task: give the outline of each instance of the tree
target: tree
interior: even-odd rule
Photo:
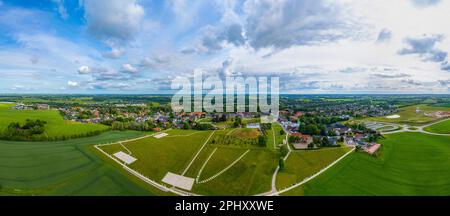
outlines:
[[[281,146],[280,151],[280,153],[283,158],[287,155],[289,151],[286,145],[282,145],[284,146]]]
[[[285,162],[284,162],[283,158],[279,158],[279,164],[280,170],[284,170],[285,166]]]
[[[280,130],[280,135],[284,135],[285,134],[284,130]]]
[[[266,146],[267,141],[267,137],[265,136],[260,135],[259,137],[258,135],[258,145],[262,146]]]

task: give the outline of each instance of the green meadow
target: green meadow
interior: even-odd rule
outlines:
[[[285,168],[279,171],[276,180],[276,187],[280,190],[288,187],[302,181],[302,180],[313,175],[343,155],[351,149],[348,147],[337,147],[335,148],[327,148],[315,150],[311,150],[293,151],[289,156],[285,162]]]
[[[63,141],[45,142],[22,142],[0,141],[0,195],[164,195],[166,194],[142,182],[119,168],[120,165],[105,163],[106,157],[93,148],[93,144],[102,143],[109,143],[137,137],[144,135],[142,132],[130,131],[124,132],[106,132],[100,135],[91,137]]]
[[[450,162],[450,137],[444,136],[437,136],[419,133],[398,133],[396,134],[385,135],[387,139],[380,141],[382,145],[380,153],[378,157],[374,157],[367,154],[358,152],[352,153],[330,169],[304,185],[287,192],[282,195],[450,195],[450,168],[448,165]]]
[[[269,191],[270,189],[272,175],[278,163],[278,155],[272,151],[264,147],[241,145],[206,144],[200,152],[201,147],[213,131],[195,131],[171,130],[166,132],[168,136],[160,138],[150,137],[134,141],[121,143],[123,146],[117,144],[100,146],[100,148],[109,154],[113,154],[119,151],[127,152],[127,148],[133,157],[137,158],[136,162],[132,163],[129,167],[143,174],[153,180],[160,182],[167,172],[182,174],[197,153],[199,154],[186,171],[185,176],[193,178],[196,178],[201,170],[200,181],[210,178],[226,168],[230,167],[211,181],[194,185],[191,192],[206,195],[252,195]],[[212,138],[234,133],[252,136],[252,130],[242,129],[228,129],[216,131]],[[241,160],[236,160],[245,153]],[[211,156],[214,150],[216,152]]]
[[[421,125],[435,121],[437,118],[424,115],[424,113],[427,113],[439,111],[450,111],[450,107],[438,107],[426,105],[411,105],[413,106],[408,106],[400,108],[400,112],[394,114],[400,115],[400,117],[398,118],[391,118],[391,119],[384,117],[375,117],[367,118],[364,120],[373,121],[377,121],[394,123],[405,124],[417,125]],[[415,108],[419,108],[422,112],[417,113]]]
[[[445,121],[444,121],[424,128],[424,130],[429,132],[443,134],[450,134],[450,119]]]
[[[75,136],[82,136],[90,132],[100,132],[105,131],[109,129],[109,127],[104,125],[98,124],[91,124],[81,123],[69,121],[64,120],[63,118],[57,110],[14,110],[9,108],[14,105],[8,104],[0,104],[0,131],[4,129],[12,122],[18,122],[23,123],[27,119],[31,119],[35,120],[38,119],[46,121],[45,130],[44,134],[39,135],[35,135],[37,140],[58,139],[64,138],[69,138]]]

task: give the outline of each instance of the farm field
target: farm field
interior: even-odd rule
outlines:
[[[351,149],[348,147],[339,147],[337,148],[328,148],[315,150],[305,151],[295,151],[290,154],[286,161],[284,170],[278,172],[276,183],[277,189],[281,190],[299,182],[308,177],[318,172],[325,167],[343,155]]]
[[[70,137],[76,135],[81,135],[89,132],[100,131],[105,131],[109,129],[109,127],[104,125],[98,124],[87,124],[69,121],[64,120],[57,110],[13,110],[9,108],[14,104],[0,104],[0,119],[2,119],[0,122],[0,131],[4,129],[12,122],[18,122],[23,123],[27,119],[31,119],[35,120],[38,119],[46,121],[45,130],[44,134],[39,135],[38,139],[57,138],[66,137]]]
[[[450,119],[430,126],[424,128],[425,131],[435,133],[446,134],[450,134]]]
[[[304,185],[287,192],[282,195],[450,195],[450,168],[448,165],[450,162],[450,137],[442,136],[437,136],[419,133],[398,133],[394,134],[385,135],[387,139],[380,141],[383,144],[378,158],[362,153],[352,153],[337,164],[316,178]]]
[[[120,145],[117,144],[100,146],[101,149],[110,154],[113,154],[120,151],[126,152],[131,151],[132,156],[139,159],[128,167],[138,171],[153,180],[161,180],[167,172],[181,174],[195,154],[201,147],[212,131],[177,130],[172,130],[167,132],[168,136],[161,138],[149,137],[129,142],[123,143]],[[123,146],[127,148],[126,150]]]
[[[107,163],[102,159],[104,156],[95,151],[92,145],[99,143],[108,143],[143,136],[145,133],[133,131],[126,131],[124,132],[106,132],[100,135],[86,138],[74,139],[65,141],[45,142],[22,142],[0,141],[0,195],[164,195],[164,193],[148,186],[135,179],[130,178],[129,174],[118,169],[116,165],[111,165]]]
[[[148,137],[143,139],[111,145],[104,145],[98,146],[110,155],[120,151],[128,152],[138,160],[127,166],[151,179],[162,184],[162,180],[165,175],[170,172],[196,179],[198,179],[190,192],[205,195],[252,195],[265,192],[270,190],[272,175],[278,164],[278,155],[269,149],[262,147],[247,145],[212,143],[213,139],[223,136],[227,134],[233,136],[237,135],[249,138],[255,136],[255,129],[226,129],[226,130],[210,131],[195,131],[173,130],[167,131],[167,136],[158,139],[154,137]],[[205,141],[211,136],[209,143],[204,145]]]
[[[370,117],[363,120],[371,121],[375,121],[395,123],[401,124],[420,125],[422,125],[437,120],[437,118],[436,117],[426,116],[423,114],[426,113],[440,111],[450,111],[450,107],[437,107],[425,105],[414,105],[412,106],[402,107],[400,112],[399,112],[395,114],[401,116],[398,118],[374,117]],[[419,108],[422,112],[417,113],[415,108]]]

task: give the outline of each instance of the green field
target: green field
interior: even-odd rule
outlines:
[[[160,180],[169,172],[181,174],[195,154],[210,135],[211,131],[178,130],[172,130],[167,132],[169,135],[162,138],[149,137],[129,142],[123,143],[124,146],[132,152],[132,156],[139,159],[128,167],[138,171],[153,180],[158,181]],[[127,152],[128,151],[121,146],[122,145],[115,145],[110,145],[100,146],[101,149],[110,154],[113,154],[119,151]]]
[[[206,195],[252,195],[269,191],[270,189],[272,175],[277,165],[278,159],[278,154],[266,148],[254,146],[250,147],[238,145],[206,144],[185,174],[186,177],[196,178],[203,166],[204,168],[201,173],[199,180],[204,180],[216,175],[218,173],[228,167],[230,167],[211,181],[193,185],[191,192]],[[133,157],[139,159],[130,165],[129,167],[160,183],[167,172],[182,174],[206,140],[211,135],[212,131],[196,131],[170,130],[167,137],[160,138],[150,137],[130,142],[122,143],[126,148],[118,144],[100,146],[100,148],[109,154],[113,154],[119,151],[131,151]],[[253,136],[253,130],[243,129],[228,129],[216,131],[213,137],[236,133]],[[205,163],[213,151],[215,152],[207,163]],[[243,155],[242,160],[237,160]]]
[[[425,131],[436,133],[445,134],[450,134],[450,119],[430,126],[424,128]]]
[[[302,181],[304,179],[318,172],[322,169],[346,153],[351,148],[345,147],[341,147],[337,148],[328,148],[316,150],[300,151],[295,151],[290,154],[286,161],[284,170],[279,171],[277,176],[276,183],[277,189],[283,189]]]
[[[27,119],[31,119],[35,120],[38,119],[46,121],[45,130],[44,134],[40,135],[35,135],[37,139],[41,140],[45,140],[48,138],[60,138],[64,137],[69,138],[76,135],[82,135],[89,132],[98,131],[103,131],[108,130],[109,127],[104,125],[98,124],[87,124],[69,121],[64,120],[57,110],[15,110],[8,108],[14,105],[8,104],[0,104],[0,131],[4,129],[12,122],[18,122],[23,123]]]
[[[450,195],[450,156],[450,137],[429,135],[418,133],[399,133],[395,134],[386,135],[387,139],[380,142],[383,144],[379,157],[374,157],[364,153],[353,153],[325,172],[313,180],[304,185],[287,192],[283,195]]]
[[[402,110],[396,114],[400,115],[400,117],[391,119],[384,117],[375,117],[367,118],[364,120],[373,121],[377,121],[394,123],[405,124],[418,125],[422,125],[437,120],[437,118],[433,117],[425,116],[424,113],[434,112],[439,111],[450,111],[450,107],[437,107],[425,105],[412,105],[414,106],[409,106],[403,107],[399,110]],[[415,108],[419,108],[422,112],[417,113]]]
[[[130,131],[124,132],[106,132],[100,135],[86,138],[75,139],[66,141],[44,142],[22,142],[0,141],[0,195],[153,195],[163,195],[166,194],[136,179],[124,171],[119,170],[117,165],[112,165],[104,162],[105,157],[92,147],[93,144],[114,142],[144,135],[142,132]]]

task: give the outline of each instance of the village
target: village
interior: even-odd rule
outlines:
[[[143,103],[122,103],[102,106],[72,106],[56,107],[64,117],[67,120],[84,123],[94,123],[103,124],[111,126],[113,130],[140,130],[145,131],[149,130],[158,131],[169,128],[206,130],[213,129],[223,129],[233,127],[260,128],[259,117],[260,113],[242,112],[233,113],[179,112],[172,112],[170,108],[164,105],[156,106],[149,106]],[[380,145],[375,142],[381,135],[374,130],[367,128],[362,124],[353,124],[343,123],[355,117],[338,111],[327,114],[323,113],[326,108],[319,108],[312,111],[308,111],[304,112],[291,109],[285,109],[280,111],[278,122],[289,135],[289,139],[278,144],[281,145],[288,143],[296,150],[312,150],[325,147],[338,147],[342,145],[356,147],[373,154]],[[47,110],[51,108],[48,104],[34,104],[28,105],[22,104],[18,104],[11,109],[24,110]],[[392,112],[392,109],[388,111],[377,111],[382,115]],[[370,107],[365,110],[371,110]]]

